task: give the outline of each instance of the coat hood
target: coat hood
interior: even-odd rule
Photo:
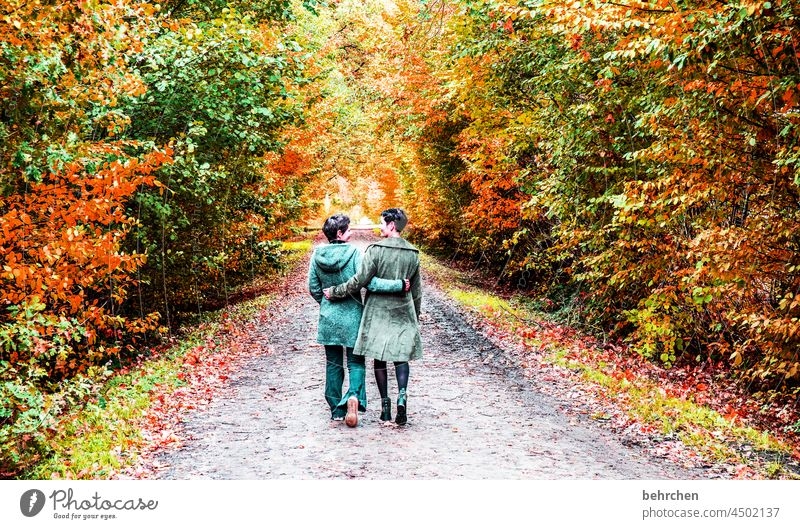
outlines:
[[[357,255],[357,249],[349,244],[330,244],[319,246],[314,253],[314,261],[321,271],[331,273],[340,271]]]

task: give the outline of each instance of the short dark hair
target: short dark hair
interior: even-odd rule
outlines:
[[[395,222],[395,228],[399,233],[406,227],[408,220],[406,213],[402,209],[398,208],[391,208],[382,212],[381,216],[387,224],[391,222]]]
[[[340,230],[343,234],[347,229],[350,223],[350,220],[348,216],[343,214],[334,214],[326,220],[322,228],[322,230],[329,242],[331,242],[337,239],[337,234]]]

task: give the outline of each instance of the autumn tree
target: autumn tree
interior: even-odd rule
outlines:
[[[105,362],[120,355],[123,346],[157,327],[158,315],[150,313],[124,318],[119,309],[135,283],[134,272],[145,260],[143,252],[126,252],[124,242],[137,221],[126,212],[126,204],[138,189],[157,185],[153,173],[170,160],[170,148],[119,138],[120,131],[130,123],[130,116],[120,108],[120,97],[143,95],[146,84],[128,68],[129,57],[143,50],[143,39],[156,8],[143,2],[122,1],[111,4],[74,1],[58,4],[9,0],[0,7],[0,161],[0,246],[4,260],[0,286],[0,472],[40,449],[56,412],[69,404],[70,397],[58,392],[62,379],[92,375]]]
[[[416,139],[418,153],[432,162],[412,179],[419,205],[442,200],[466,229],[457,238],[474,256],[506,254],[495,262],[506,273],[524,274],[542,294],[553,295],[562,306],[632,342],[635,351],[668,364],[706,359],[725,361],[764,386],[795,385],[800,374],[797,352],[797,228],[798,143],[796,109],[798,101],[797,6],[790,2],[721,3],[465,1],[410,7],[397,32],[405,37],[404,51],[423,60],[406,82],[406,100],[394,115],[406,121],[405,131]],[[456,250],[438,235],[448,220],[427,219],[429,241]],[[413,102],[416,76],[427,76],[428,107]],[[412,35],[427,35],[432,20],[440,20],[437,39],[414,39]],[[467,184],[469,193],[451,193]]]
[[[3,185],[0,242],[3,258],[0,333],[0,473],[26,467],[47,451],[48,436],[60,412],[91,397],[93,380],[109,368],[120,366],[180,320],[181,313],[220,305],[240,284],[262,272],[280,258],[274,233],[277,219],[294,220],[307,204],[302,194],[305,180],[289,172],[276,173],[270,165],[284,145],[284,128],[301,123],[303,104],[292,100],[309,81],[302,72],[307,57],[290,32],[296,12],[314,10],[317,2],[172,1],[157,5],[135,0],[112,2],[67,1],[59,4],[10,0],[0,6],[0,181]]]

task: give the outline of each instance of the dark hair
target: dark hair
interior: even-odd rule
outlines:
[[[322,228],[322,230],[329,242],[331,242],[337,239],[337,234],[340,230],[343,234],[347,229],[350,223],[350,220],[348,216],[343,214],[334,214],[326,220]]]
[[[382,212],[381,216],[387,224],[391,222],[395,222],[395,228],[399,233],[406,227],[408,220],[407,216],[403,210],[399,208],[391,208]]]

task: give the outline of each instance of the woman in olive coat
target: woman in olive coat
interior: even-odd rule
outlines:
[[[366,411],[366,394],[364,385],[365,371],[365,358],[353,354],[362,315],[363,306],[359,295],[331,301],[323,297],[323,289],[342,282],[353,276],[358,269],[361,255],[358,249],[348,244],[351,234],[347,215],[336,214],[327,219],[322,229],[331,244],[318,246],[312,255],[309,273],[309,292],[320,305],[317,342],[324,345],[327,359],[325,396],[331,410],[333,420],[344,418],[348,426],[357,426],[357,411]],[[401,293],[405,285],[402,280],[386,280],[375,277],[367,286],[368,292],[379,293]],[[350,381],[347,393],[342,397],[342,387],[344,379],[343,355],[345,350]]]
[[[400,233],[407,223],[407,217],[403,209],[391,208],[381,213],[381,233],[383,240],[368,247],[357,273],[352,279],[325,291],[325,295],[333,299],[352,296],[376,277],[387,279],[410,278],[410,294],[390,296],[376,296],[367,294],[354,353],[373,358],[375,377],[382,400],[382,420],[391,420],[391,402],[388,396],[386,361],[394,362],[398,386],[397,414],[395,422],[402,425],[407,422],[407,388],[409,373],[408,361],[422,357],[422,346],[418,322],[421,308],[422,296],[418,249],[402,238]]]

